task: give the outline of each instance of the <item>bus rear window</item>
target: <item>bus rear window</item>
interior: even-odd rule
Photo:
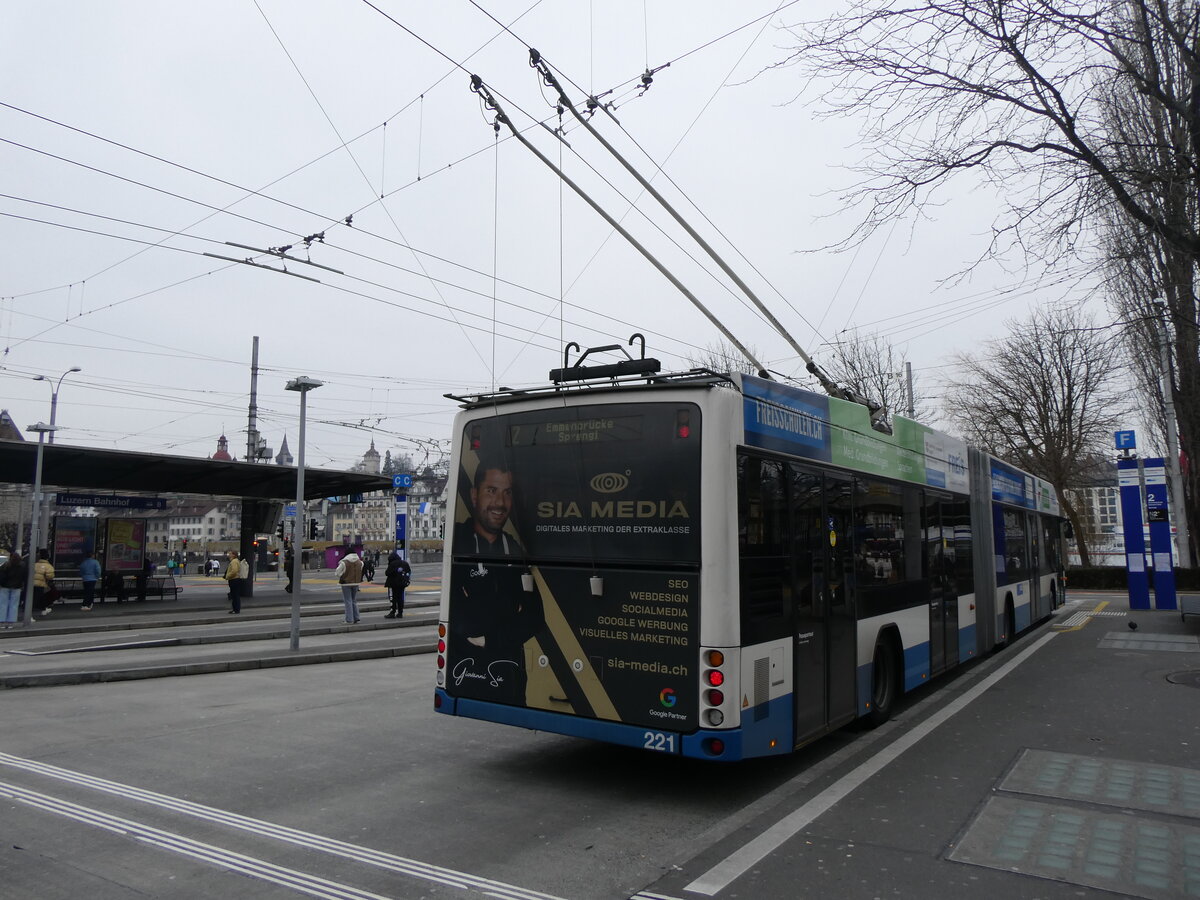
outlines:
[[[593,405],[508,414],[469,422],[462,437],[452,554],[457,557],[513,557],[533,561],[573,561],[592,564],[639,562],[697,563],[699,559],[700,446],[701,414],[694,404],[645,403]]]

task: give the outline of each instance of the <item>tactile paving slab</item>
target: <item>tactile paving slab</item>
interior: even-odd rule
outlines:
[[[1012,796],[997,796],[990,798],[950,857],[956,861],[1101,889],[1148,900],[1173,900],[1200,896],[1200,828],[1114,813],[1099,812]]]
[[[1113,760],[1039,750],[1024,750],[948,858],[955,861],[1098,888],[1148,900],[1200,897],[1200,771],[1126,760]]]
[[[1026,749],[998,787],[1002,791],[1086,802],[1197,819],[1200,826],[1200,771],[1190,769],[1122,760],[1100,759],[1078,755]]]
[[[1099,649],[1144,650],[1187,652],[1200,652],[1200,639],[1193,635],[1140,633],[1135,631],[1109,632],[1098,643]]]

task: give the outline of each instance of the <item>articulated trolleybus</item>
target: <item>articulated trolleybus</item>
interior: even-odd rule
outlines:
[[[767,754],[784,754],[856,719],[884,722],[902,693],[1006,642],[1064,601],[1060,507],[1051,486],[963,443],[906,418],[895,418],[893,435],[872,430],[866,407],[745,374],[657,374],[653,359],[550,373],[559,384],[528,391],[454,398],[464,405],[456,418],[451,478],[457,478],[454,524],[447,529],[434,705],[442,713],[727,762]],[[654,364],[636,377],[611,377],[627,365]]]

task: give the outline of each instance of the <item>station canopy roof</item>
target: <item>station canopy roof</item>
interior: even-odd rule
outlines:
[[[50,444],[44,444],[42,485],[78,490],[196,494],[270,500],[296,499],[296,467],[265,463],[257,464]],[[364,473],[316,469],[305,466],[305,500],[386,490],[392,487],[391,477]],[[0,440],[0,482],[33,485],[35,478],[37,442]]]

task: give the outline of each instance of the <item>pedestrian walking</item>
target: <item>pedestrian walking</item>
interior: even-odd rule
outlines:
[[[86,611],[92,611],[97,585],[101,575],[101,568],[99,563],[95,558],[94,552],[89,552],[86,557],[80,565],[80,576],[82,585],[83,595],[81,610]]]
[[[294,568],[295,559],[294,556],[294,550],[289,546],[285,554],[285,569],[287,580],[284,590],[289,594],[293,592]]]
[[[11,629],[17,624],[21,600],[21,594],[25,586],[27,573],[25,561],[18,552],[13,552],[3,566],[0,566],[0,628]]]
[[[228,564],[224,577],[227,582],[231,607],[228,614],[241,614],[241,601],[245,578],[249,570],[242,571],[246,565],[245,561],[238,558],[238,554],[231,549],[227,554]]]
[[[49,615],[52,611],[51,607],[58,594],[53,582],[55,571],[49,560],[48,550],[42,548],[38,553],[38,559],[34,566],[33,595],[34,609],[39,609],[42,616]]]
[[[360,622],[360,616],[356,598],[363,575],[364,567],[363,562],[357,554],[352,551],[339,561],[335,574],[341,587],[345,609],[345,621],[349,624],[354,624]]]
[[[387,567],[385,571],[385,586],[389,591],[391,607],[385,618],[402,618],[405,600],[405,591],[411,580],[411,568],[408,562],[404,560],[396,549],[389,554]]]
[[[369,550],[363,553],[364,579],[368,582],[373,582],[376,563],[373,555]]]

